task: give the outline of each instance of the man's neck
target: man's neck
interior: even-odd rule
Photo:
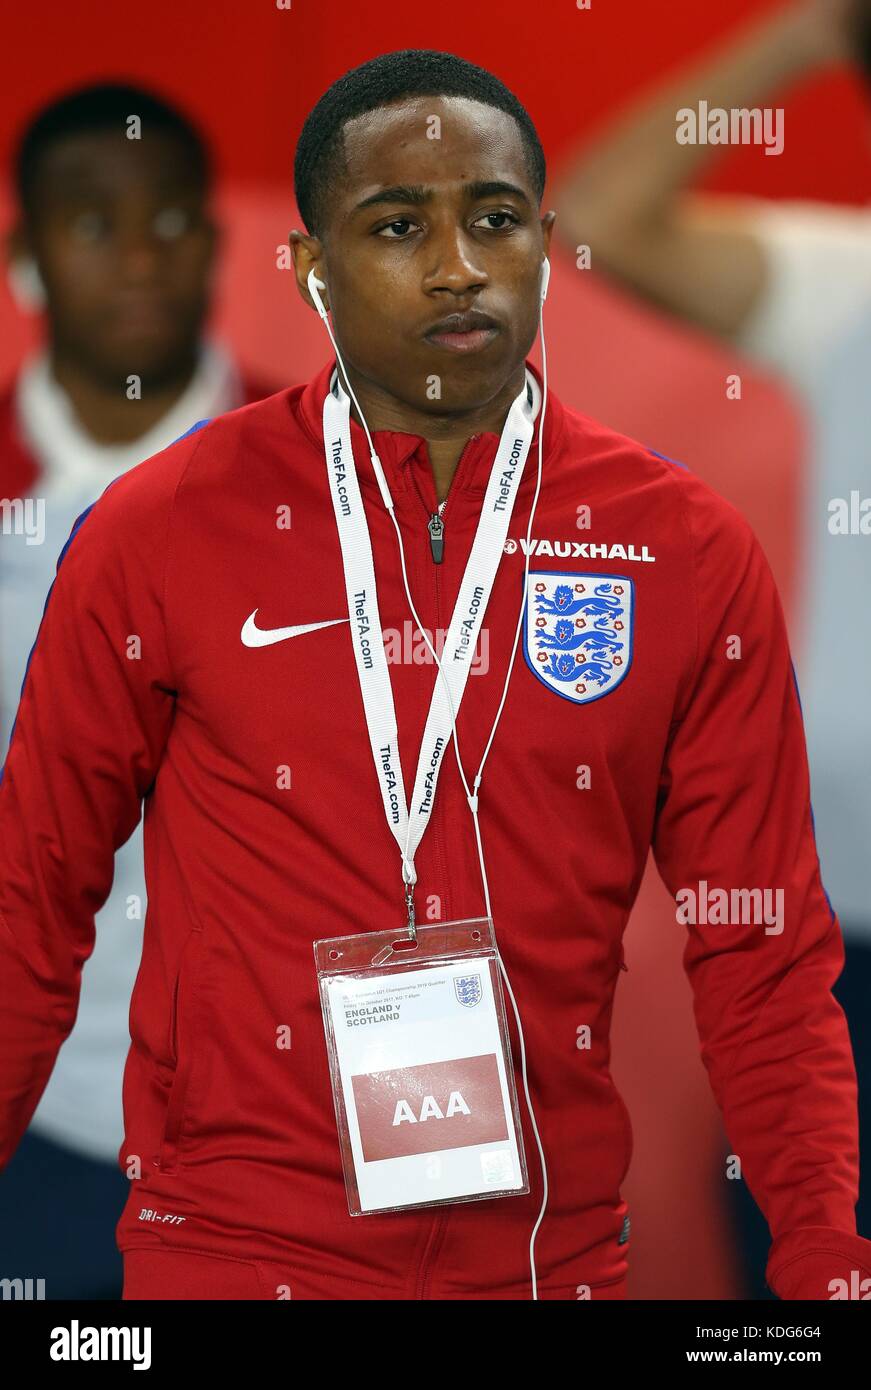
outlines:
[[[412,407],[391,396],[376,384],[359,375],[352,367],[347,370],[350,382],[359,401],[370,431],[387,430],[420,435],[426,440],[438,502],[446,497],[459,460],[468,441],[473,435],[488,432],[501,433],[511,404],[523,388],[525,377],[525,364],[521,363],[496,396],[480,408],[460,413],[435,414]],[[352,417],[361,425],[357,411],[352,402]]]
[[[126,444],[139,438],[168,413],[190,384],[196,369],[196,357],[192,358],[187,367],[170,381],[144,391],[141,399],[129,399],[124,388],[96,380],[66,356],[53,354],[50,360],[51,374],[68,396],[80,426],[96,443],[105,445]]]

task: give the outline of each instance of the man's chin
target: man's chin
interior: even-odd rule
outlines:
[[[439,396],[433,399],[428,386],[426,399],[421,403],[423,408],[437,414],[441,412],[470,411],[484,407],[498,395],[513,376],[520,373],[524,358],[506,361],[504,353],[498,356],[486,350],[459,354],[435,350],[429,355],[423,379],[429,383],[435,378],[439,384]]]
[[[104,343],[94,364],[95,372],[105,384],[129,394],[135,385],[143,394],[148,390],[158,390],[179,382],[189,376],[195,351],[188,346],[182,347],[176,342],[137,341],[133,342],[113,341]]]

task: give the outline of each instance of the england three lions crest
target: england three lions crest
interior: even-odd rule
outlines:
[[[468,1008],[474,1007],[482,1000],[483,992],[480,973],[468,976],[454,977],[454,986],[456,998],[461,1005]]]
[[[538,678],[554,692],[576,703],[589,702],[610,693],[625,677],[632,661],[634,606],[634,582],[625,576],[531,570],[528,576],[523,630],[525,660]]]

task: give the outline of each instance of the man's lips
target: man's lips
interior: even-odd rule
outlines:
[[[171,328],[178,317],[178,310],[169,299],[163,296],[149,295],[137,295],[123,296],[119,295],[114,301],[107,317],[107,324],[111,331],[124,335],[140,333],[163,332]]]
[[[479,311],[471,311],[467,313],[451,315],[432,326],[424,335],[428,342],[452,351],[467,352],[477,351],[486,346],[500,330],[499,324],[489,316]]]

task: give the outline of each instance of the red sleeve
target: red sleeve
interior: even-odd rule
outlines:
[[[858,1195],[858,1131],[856,1074],[845,1016],[831,991],[846,959],[840,929],[822,885],[813,829],[803,723],[782,608],[768,563],[749,527],[735,510],[690,476],[683,488],[687,532],[694,556],[697,651],[663,762],[653,844],[656,862],[689,934],[683,960],[692,988],[701,1055],[745,1181],[767,1220],[773,1243],[766,1271],[770,1285],[782,1296],[830,1298],[824,1287],[859,1250],[868,1265],[871,1242],[856,1238],[855,1206]],[[830,1248],[819,1268],[813,1264],[821,1242]],[[793,1272],[790,1281],[777,1285],[785,1260]]]
[[[142,801],[155,779],[173,718],[174,688],[165,635],[163,595],[173,476],[179,470],[167,451],[115,480],[77,522],[62,553],[29,662],[0,785],[0,1169],[10,1160],[48,1081],[60,1046],[75,1024],[82,969],[95,944],[95,916],[111,892],[115,850],[128,839],[139,821]],[[192,451],[196,444],[180,444],[173,449]]]

